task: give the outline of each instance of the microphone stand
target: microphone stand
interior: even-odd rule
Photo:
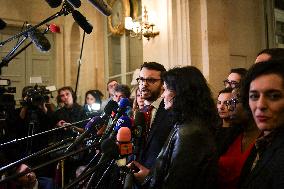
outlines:
[[[91,119],[90,118],[83,120],[69,124],[65,124],[67,125],[62,127],[56,128],[49,130],[34,134],[35,135],[30,135],[26,137],[21,138],[12,140],[4,143],[0,144],[0,148],[6,145],[19,142],[20,141],[24,140],[37,136],[51,132],[59,130],[70,127],[71,126],[76,125],[83,122],[88,121]]]
[[[3,66],[7,66],[7,65],[11,60],[11,58],[14,53],[19,47],[27,38],[27,36],[23,36],[25,37],[23,38],[17,43],[15,47],[13,47],[13,49],[4,57],[0,63],[1,66],[2,64],[1,68]],[[22,52],[24,49],[22,51],[22,48],[20,52]],[[27,45],[26,49],[28,47]],[[31,41],[30,44],[32,43]]]
[[[97,158],[100,153],[96,153],[95,155],[90,161],[87,165],[86,167],[79,176],[83,175],[86,171],[87,173],[87,171],[91,166],[94,162],[96,158]]]
[[[104,172],[102,176],[96,186],[95,189],[97,189],[99,185],[105,176],[108,171],[109,171],[111,166],[115,163],[115,159],[113,159],[110,164]],[[87,189],[89,189],[91,186],[91,184],[94,178],[94,172],[93,174],[89,180],[87,185]]]
[[[64,188],[64,189],[68,189],[72,187],[76,184],[90,176],[90,175],[94,173],[95,169],[96,170],[106,163],[108,161],[104,161],[102,162],[101,162],[96,165],[92,168],[90,170],[86,171],[84,175],[80,174],[80,176],[72,182],[65,187]],[[115,161],[114,159],[113,161]]]
[[[39,165],[35,167],[24,172],[7,177],[5,178],[6,179],[0,180],[0,184],[5,183],[13,179],[17,178],[26,174],[34,171],[41,168],[58,161],[61,160],[68,158],[66,157],[72,156],[83,151],[90,149],[92,147],[96,145],[94,144],[90,145],[92,146],[88,146],[82,149],[77,150],[69,153],[60,157],[54,159]]]
[[[29,32],[36,29],[37,28],[42,25],[58,17],[63,15],[65,16],[72,12],[74,9],[71,4],[66,3],[66,1],[65,0],[62,6],[62,9],[58,12],[51,16],[47,18],[38,24],[37,24],[34,26],[30,27],[27,29],[13,36],[2,42],[0,42],[0,47],[1,47],[7,43],[19,37],[24,35],[25,37],[22,41],[19,42],[21,45],[26,38],[27,38],[26,35]],[[0,64],[0,68],[1,68],[5,65],[7,65],[9,61],[12,61],[10,60],[16,56],[10,57],[10,59],[6,60],[10,53],[8,53],[8,55],[2,59],[1,63]],[[18,45],[10,52],[14,53],[20,45]],[[20,51],[17,55],[25,49],[26,47],[21,50]]]
[[[35,157],[45,154],[47,153],[45,152],[50,152],[48,151],[54,152],[50,150],[52,150],[57,147],[69,141],[73,140],[73,137],[71,137],[66,139],[65,139],[50,146],[49,146],[46,148],[34,153],[27,156],[14,162],[0,168],[0,173],[3,172],[8,169],[14,166],[16,166],[22,163],[23,162]]]
[[[73,11],[73,7],[64,1],[63,6],[62,4],[62,9],[58,12],[51,16],[47,18],[38,24],[27,29],[13,36],[2,42],[0,42],[0,47],[13,40],[21,36],[26,34],[31,31],[48,22],[60,16],[65,15],[65,16],[72,12]]]
[[[78,68],[77,72],[77,76],[75,90],[75,96],[77,94],[77,90],[79,79],[80,73],[80,69],[82,62],[82,55],[84,43],[85,37],[85,32],[84,30],[83,37],[81,47],[80,56]]]
[[[15,53],[15,52],[19,47],[27,38],[25,35],[23,39],[21,39],[21,40],[8,54],[4,57],[0,63],[0,68],[4,66],[7,66],[10,61],[12,60],[18,55],[22,52],[34,42],[31,41]],[[46,34],[49,30],[49,28],[46,28],[43,32],[42,34]]]

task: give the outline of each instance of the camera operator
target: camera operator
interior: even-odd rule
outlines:
[[[54,110],[54,106],[49,102],[48,91],[46,91],[44,87],[39,87],[36,85],[35,87],[29,86],[24,87],[22,91],[22,99],[21,106],[18,110],[19,114],[19,121],[22,126],[22,131],[23,136],[31,135],[51,129],[51,124],[50,119],[51,115]],[[42,149],[48,144],[49,136],[44,134],[43,136],[35,137],[31,138],[31,140],[27,140],[26,155],[32,153]]]
[[[22,94],[21,107],[16,110],[18,118],[17,119],[17,127],[18,129],[16,138],[20,138],[33,135],[41,132],[46,131],[52,128],[51,117],[54,110],[54,105],[50,103],[48,93],[49,95],[49,91],[44,88],[46,87],[41,87],[37,86],[27,86],[22,89]],[[50,139],[51,133],[46,133],[38,136],[34,136],[26,140],[21,141],[17,143],[18,153],[18,157],[13,158],[18,159],[31,154],[43,149],[48,145]],[[40,170],[36,173],[42,176],[51,176],[49,169],[52,167],[48,166]],[[36,158],[31,164],[38,165],[46,161],[47,161],[48,157]]]

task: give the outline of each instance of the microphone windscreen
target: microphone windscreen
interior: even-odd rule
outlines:
[[[34,44],[37,48],[39,50],[43,52],[44,52],[48,51],[51,47],[51,45],[47,38],[45,37],[43,33],[42,33],[38,30],[36,28],[28,32],[28,35]],[[28,28],[30,27],[32,26],[28,26]]]
[[[101,150],[103,154],[102,159],[101,157],[100,162],[112,159],[115,159],[119,157],[119,148],[116,143],[112,139],[108,138],[104,140],[101,144]]]
[[[100,124],[102,122],[102,118],[99,116],[94,116],[85,126],[85,130],[91,129],[93,125],[98,124]]]
[[[130,142],[131,140],[131,130],[127,127],[122,127],[118,130],[117,137],[117,142]]]
[[[112,8],[103,0],[89,0],[90,3],[100,12],[106,16],[110,16],[112,13]]]
[[[49,26],[49,30],[53,33],[60,33],[60,27],[55,24],[50,24]]]
[[[0,20],[0,30],[4,29],[6,27],[6,23],[1,19]]]
[[[51,8],[56,8],[61,5],[62,1],[63,0],[45,0],[49,5]]]
[[[72,13],[72,15],[76,23],[88,34],[90,34],[92,32],[93,28],[93,26],[89,23],[88,22],[86,19],[87,18],[83,16],[79,11],[75,10]]]
[[[79,0],[67,0],[67,2],[75,8],[79,8],[81,5],[81,1]]]
[[[127,116],[121,116],[117,121],[114,129],[116,132],[122,127],[126,127],[131,128],[131,121],[129,117]]]
[[[133,131],[132,133],[135,138],[138,138],[142,137],[143,133],[143,132],[145,129],[146,125],[145,116],[143,112],[138,112],[135,114],[134,125],[132,131]]]
[[[118,105],[117,102],[116,102],[112,100],[110,100],[107,104],[104,109],[104,112],[108,115],[109,115],[113,112],[111,111],[116,111],[118,109]]]
[[[118,104],[119,106],[119,108],[126,108],[127,106],[131,106],[130,105],[128,98],[121,98]]]
[[[136,126],[141,125],[139,126],[144,125],[145,125],[145,114],[142,112],[137,112],[135,115],[134,122],[134,126]]]

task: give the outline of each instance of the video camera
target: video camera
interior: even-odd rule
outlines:
[[[11,83],[12,82],[8,79],[1,79],[0,77],[0,95],[4,94],[5,93],[16,93],[16,87],[6,87],[9,86]]]
[[[33,87],[30,86],[25,89],[24,90],[25,97],[23,101],[21,103],[22,106],[25,106],[33,108],[43,104],[44,103],[48,103],[50,98],[49,95],[50,93],[51,95],[51,91],[45,88],[47,87],[43,86],[40,86],[36,85]]]

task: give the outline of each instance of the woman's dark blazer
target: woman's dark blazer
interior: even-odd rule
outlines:
[[[241,189],[280,189],[284,188],[284,128],[280,128],[282,129],[278,130],[271,143],[265,149],[262,156],[258,161],[254,169],[251,171],[252,164],[256,156],[256,150],[254,147],[245,164],[241,174],[240,182],[239,184]]]

